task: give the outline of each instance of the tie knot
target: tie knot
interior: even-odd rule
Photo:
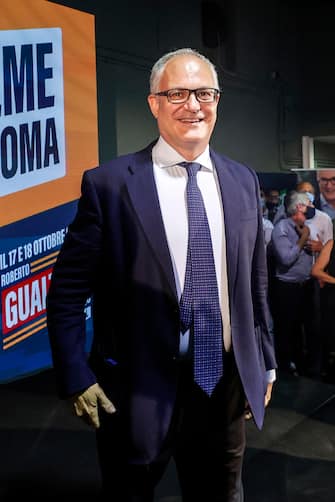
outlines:
[[[186,169],[189,177],[196,176],[197,172],[201,169],[201,164],[193,162],[181,162],[179,165]]]

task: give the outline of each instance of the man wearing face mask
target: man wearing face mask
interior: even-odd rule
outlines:
[[[314,187],[309,181],[300,181],[297,186],[297,192],[306,194],[309,198],[313,210],[309,212],[311,216],[314,212],[314,216],[308,219],[306,223],[310,229],[310,237],[306,244],[308,249],[313,253],[313,262],[315,262],[316,257],[321,250],[324,244],[333,238],[333,225],[330,216],[326,213],[314,207],[315,191]]]
[[[319,333],[316,333],[316,326],[311,321],[315,307],[314,300],[313,280],[311,276],[311,270],[313,262],[313,256],[308,245],[311,233],[307,222],[315,216],[315,208],[311,206],[309,197],[304,193],[293,191],[286,196],[285,204],[287,217],[280,220],[273,229],[271,243],[275,261],[274,308],[274,327],[275,341],[279,370],[294,374],[305,373],[306,363],[304,356],[306,344],[306,340],[314,339],[319,337]]]
[[[328,240],[333,238],[333,223],[330,216],[322,210],[318,209],[315,205],[315,187],[308,181],[300,181],[296,186],[296,191],[300,193],[305,193],[308,197],[312,206],[315,207],[315,213],[313,217],[307,220],[307,224],[310,229],[310,238],[306,244],[314,256],[314,262],[317,255],[321,250],[323,246]],[[284,202],[278,209],[274,218],[273,223],[275,225],[279,221],[287,216]]]

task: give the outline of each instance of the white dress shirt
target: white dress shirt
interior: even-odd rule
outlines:
[[[186,169],[177,164],[187,161],[166,143],[162,136],[154,146],[152,151],[153,169],[163,221],[170,253],[172,261],[177,291],[179,299],[183,290],[185,277],[188,239],[188,227],[186,194],[187,174]],[[210,229],[220,302],[223,326],[223,339],[225,350],[230,352],[231,346],[231,332],[226,255],[226,246],[223,205],[216,172],[209,154],[208,145],[204,152],[192,162],[200,163],[202,167],[197,174],[197,182],[203,197]],[[180,335],[180,354],[186,353],[189,345],[189,332]],[[268,370],[267,375],[268,382],[273,382],[276,378],[276,370]]]
[[[271,240],[271,237],[274,226],[272,222],[268,219],[263,216],[262,219],[263,227],[264,239],[266,248],[267,246]]]
[[[328,240],[333,239],[333,224],[330,216],[326,213],[318,209],[315,210],[315,215],[313,218],[306,220],[305,224],[310,228],[310,238],[314,240],[321,240],[322,244],[325,244]]]
[[[156,186],[170,253],[172,260],[178,296],[180,298],[184,285],[187,255],[188,231],[186,192],[187,170],[177,164],[187,161],[168,145],[161,136],[152,151],[152,156]],[[226,258],[226,247],[224,227],[224,218],[221,195],[216,173],[209,154],[209,146],[194,162],[201,164],[201,169],[197,174],[197,181],[203,197],[211,234],[221,309],[223,326],[223,337],[225,350],[229,351],[231,347],[231,335]],[[187,350],[189,333],[185,333],[181,338],[181,352]]]
[[[329,204],[326,200],[322,193],[320,195],[320,209],[324,212],[328,214],[333,221],[335,218],[335,207]]]

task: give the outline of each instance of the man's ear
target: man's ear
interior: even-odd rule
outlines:
[[[158,115],[159,107],[159,100],[157,97],[152,94],[150,94],[147,99],[150,109],[154,117],[157,119]]]

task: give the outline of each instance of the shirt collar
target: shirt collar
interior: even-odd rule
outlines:
[[[322,193],[320,195],[320,202],[322,207],[328,207],[333,209],[332,206],[329,205]]]
[[[152,158],[153,162],[157,167],[161,167],[165,168],[176,165],[187,160],[185,159],[175,150],[160,136],[157,142],[154,146],[152,150]],[[209,145],[207,145],[203,153],[192,161],[200,164],[209,170],[213,172],[213,166],[209,151]]]

